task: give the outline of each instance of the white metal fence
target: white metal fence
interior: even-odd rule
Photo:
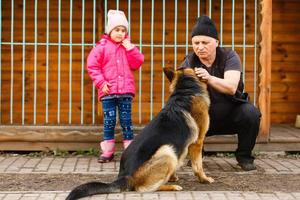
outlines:
[[[196,18],[201,15],[209,15],[217,24],[220,36],[220,46],[232,48],[238,52],[241,58],[246,89],[250,92],[253,102],[256,103],[257,93],[257,56],[258,52],[257,39],[257,20],[257,0],[239,1],[232,0],[164,1],[154,0],[150,1],[136,0],[121,1],[77,0],[62,1],[58,0],[9,0],[0,2],[0,125],[73,125],[78,124],[89,125],[102,124],[101,115],[98,115],[96,92],[85,70],[85,61],[89,51],[99,38],[104,29],[108,9],[120,9],[126,12],[130,24],[129,33],[133,41],[145,55],[145,62],[140,70],[136,73],[137,93],[134,103],[133,112],[134,124],[143,124],[150,120],[163,105],[166,98],[167,85],[161,71],[161,67],[172,65],[176,67],[187,53],[191,50],[189,33]]]

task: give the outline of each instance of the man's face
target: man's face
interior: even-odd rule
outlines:
[[[218,40],[208,36],[197,35],[197,36],[192,37],[192,46],[194,51],[199,58],[201,58],[206,59],[215,54],[216,50],[216,49],[218,46]]]

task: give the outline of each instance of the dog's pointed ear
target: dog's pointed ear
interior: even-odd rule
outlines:
[[[175,75],[175,72],[173,68],[168,67],[164,67],[163,69],[164,73],[170,82],[172,81]]]

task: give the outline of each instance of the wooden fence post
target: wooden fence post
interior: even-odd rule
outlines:
[[[271,76],[272,54],[272,0],[261,0],[261,13],[262,17],[260,29],[261,35],[261,43],[260,41],[261,50],[259,59],[260,63],[261,69],[259,76],[260,77],[259,84],[259,91],[260,91],[258,99],[258,106],[262,114],[261,122],[260,126],[259,141],[262,142],[268,142],[269,138],[270,130],[270,120],[271,88]]]

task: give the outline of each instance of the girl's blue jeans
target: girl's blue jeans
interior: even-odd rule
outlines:
[[[132,96],[130,95],[111,95],[104,97],[101,99],[102,103],[104,118],[103,117],[104,123],[104,140],[109,140],[114,139],[114,135],[116,123],[116,117],[117,107],[119,116],[120,124],[122,128],[123,135],[123,139],[126,140],[131,140],[133,139],[132,118],[131,120],[132,100]]]

